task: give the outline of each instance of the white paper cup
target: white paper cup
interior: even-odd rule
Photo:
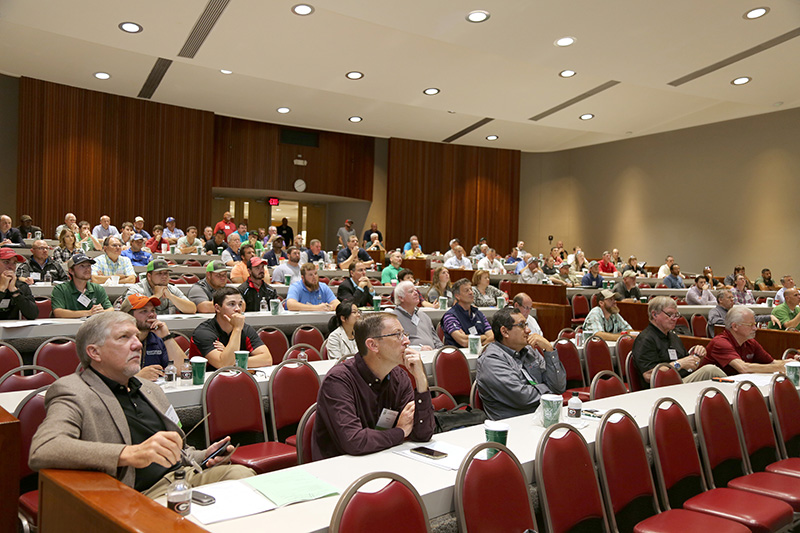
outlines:
[[[785,366],[785,372],[787,376],[792,382],[796,386],[794,387],[800,386],[800,362],[796,361],[788,361]]]
[[[553,394],[546,394],[541,396],[541,402],[543,417],[543,424],[545,428],[557,423],[560,421],[563,399],[561,395]]]

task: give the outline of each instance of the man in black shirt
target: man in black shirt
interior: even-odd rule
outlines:
[[[277,234],[283,237],[284,243],[288,246],[292,245],[294,241],[294,233],[292,228],[288,224],[288,218],[284,217],[280,226],[276,226]]]
[[[16,246],[25,247],[23,238],[18,228],[12,227],[12,221],[10,217],[6,215],[0,215],[0,246]]]
[[[17,264],[25,260],[10,248],[2,247],[0,251],[0,320],[18,320],[21,312],[24,318],[31,320],[38,318],[38,309],[35,303],[34,298],[27,284],[17,278],[16,273]]]
[[[214,235],[214,239],[207,241],[204,246],[204,252],[208,255],[218,255],[218,249],[221,248],[224,250],[227,246],[225,242],[226,236],[224,230],[218,230]]]
[[[266,261],[256,256],[249,259],[247,263],[248,277],[237,289],[241,293],[245,303],[245,311],[259,311],[262,298],[269,304],[269,300],[278,298],[277,292],[268,284],[264,282]]]
[[[339,286],[337,293],[337,299],[340,301],[350,300],[358,307],[365,307],[373,305],[373,297],[375,293],[370,281],[366,274],[366,267],[363,262],[352,262],[349,267],[350,278],[346,278]]]
[[[32,255],[29,260],[20,264],[17,271],[18,279],[28,284],[43,282],[47,273],[51,275],[51,281],[69,281],[69,277],[61,263],[57,262],[49,257],[50,246],[43,240],[35,240],[31,248]]]

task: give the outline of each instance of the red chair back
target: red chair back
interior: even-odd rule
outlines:
[[[21,480],[35,472],[29,468],[28,462],[31,442],[34,434],[45,417],[46,413],[44,398],[44,393],[50,385],[46,385],[33,391],[22,400],[14,412],[14,416],[20,421],[21,437],[20,474],[19,479]]]
[[[631,352],[635,340],[634,337],[628,334],[623,334],[617,340],[617,357],[618,363],[623,380],[628,380],[627,375],[627,361]]]
[[[454,489],[456,513],[460,531],[467,532],[497,531],[510,532],[522,532],[526,530],[538,530],[528,494],[527,484],[523,470],[516,456],[503,445],[491,442],[485,442],[477,445],[470,450],[462,462],[457,475]],[[497,449],[496,453],[488,460],[474,460],[475,455],[486,449]]]
[[[472,384],[470,376],[469,364],[464,354],[459,348],[452,346],[445,346],[438,350],[434,357],[433,364],[433,370],[434,384],[446,390],[454,397],[458,399],[460,397],[468,400]]]
[[[687,331],[691,331],[688,320],[684,316],[680,316],[677,321],[676,324],[676,328],[680,326],[684,327]],[[687,305],[684,303],[685,304],[680,304],[680,302],[679,301],[678,305]]]
[[[587,299],[583,294],[578,294],[573,296],[571,303],[573,314],[573,322],[576,320],[582,321],[588,314],[590,310],[589,304]]]
[[[34,365],[42,366],[51,370],[61,377],[74,373],[77,367],[80,363],[75,342],[73,339],[66,337],[54,337],[47,340],[37,348],[34,354],[33,361]]]
[[[184,274],[183,273],[182,278],[186,283],[191,284],[198,283],[199,281],[199,277],[193,274]]]
[[[273,437],[277,441],[284,442],[289,435],[281,436],[283,429],[298,424],[306,410],[316,402],[320,381],[316,371],[307,363],[299,360],[293,361],[281,362],[271,373],[268,385],[269,406]],[[296,431],[291,431],[292,435]]]
[[[659,283],[654,287],[657,288],[668,288],[666,284],[664,283]]]
[[[692,335],[699,337],[706,337],[707,333],[707,321],[706,317],[700,314],[696,313],[691,316],[691,327]]]
[[[34,390],[51,384],[59,378],[52,370],[36,365],[23,365],[10,370],[0,377],[0,393],[17,391]],[[35,373],[31,375],[22,375],[22,372],[34,369]]]
[[[695,423],[706,475],[710,488],[719,487],[726,487],[729,481],[745,474],[743,467],[743,458],[737,429],[731,407],[724,395],[717,388],[709,387],[702,391],[698,397],[695,413]]]
[[[650,387],[654,388],[673,385],[679,385],[683,383],[681,377],[672,365],[668,363],[661,363],[654,368],[651,374]]]
[[[188,283],[184,278],[179,276],[175,276],[170,278],[170,282],[173,284],[188,284]]]
[[[363,476],[351,484],[341,496],[334,510],[329,531],[333,533],[363,533],[376,531],[376,517],[380,517],[380,533],[429,533],[430,529],[427,512],[419,494],[407,480],[398,474],[387,472],[374,472]],[[375,492],[358,492],[359,488],[370,481],[386,477],[391,480],[384,488]]]
[[[325,340],[321,348],[321,352],[320,355],[323,361],[324,360],[328,360],[329,358],[328,349],[327,344],[328,346],[328,339],[325,339]]]
[[[186,266],[199,267],[203,265],[198,261],[193,259],[189,259],[189,260],[184,261],[183,265]]]
[[[614,370],[610,352],[608,346],[604,340],[598,337],[592,336],[586,343],[584,347],[584,353],[586,364],[588,380],[592,380],[597,373],[606,370],[613,372]]]
[[[302,350],[305,349],[308,361],[321,361],[321,356],[315,347],[307,344],[300,343],[290,347],[282,357],[282,362],[291,359],[299,359],[299,356]]]
[[[435,387],[428,387],[432,394],[436,392],[436,396],[432,398],[432,403],[434,410],[439,410],[444,409],[448,410],[453,409],[458,405],[452,395],[442,388],[433,386]]]
[[[568,389],[572,388],[585,387],[586,384],[581,364],[579,351],[574,343],[566,339],[560,339],[556,341],[555,346],[560,360],[565,369],[567,384]]]
[[[470,397],[469,405],[474,409],[483,409],[482,400],[481,402],[479,390],[477,385],[477,381],[474,381],[472,387]]]
[[[272,364],[275,365],[279,364],[282,360],[284,354],[289,350],[289,343],[284,333],[279,329],[271,327],[264,327],[258,331],[258,334],[263,343],[268,347],[272,357]]]
[[[592,457],[581,434],[569,425],[560,423],[552,426],[546,431],[538,446],[536,465],[536,478],[541,503],[541,507],[548,531],[552,533],[565,533],[572,530],[587,531],[608,531],[608,525]]]
[[[324,337],[318,328],[311,325],[301,325],[296,328],[292,335],[291,341],[293,345],[298,344],[307,344],[312,346],[316,349],[318,354],[321,349],[324,341]]]
[[[39,319],[48,318],[52,317],[52,306],[51,299],[47,297],[42,297],[38,296],[34,298],[37,307],[39,311],[38,317]]]
[[[601,371],[593,378],[590,389],[590,400],[594,400],[628,393],[624,383],[620,377],[614,373],[609,371]]]
[[[222,367],[216,371],[206,380],[202,392],[203,415],[210,413],[205,425],[206,446],[226,436],[244,432],[261,433],[264,441],[268,441],[263,405],[259,388],[255,379],[247,372],[237,367]]]
[[[800,396],[792,382],[783,374],[777,374],[772,378],[769,399],[771,411],[773,415],[780,450],[782,458],[793,457],[800,457],[800,415]]]
[[[23,359],[17,350],[12,346],[4,342],[0,342],[0,375],[4,375],[8,371],[23,365]]]
[[[316,403],[314,403],[305,412],[298,425],[297,437],[296,442],[298,460],[298,464],[306,464],[313,461],[312,454],[312,439],[313,429],[316,417]]]
[[[742,434],[746,455],[752,471],[758,472],[764,471],[767,465],[779,459],[777,444],[771,423],[770,415],[760,390],[749,381],[743,381],[737,384],[734,397],[734,410],[735,418]]]
[[[175,333],[176,336],[174,337],[176,342],[184,353],[189,353],[186,351],[190,349],[191,342],[189,338],[183,334],[179,333]]]
[[[503,292],[509,293],[508,292],[511,287],[512,283],[510,280],[501,280],[499,283],[499,289]]]
[[[632,356],[628,356],[626,363],[626,371],[630,392],[634,392],[645,389],[646,386]]]
[[[437,325],[436,331],[438,338],[439,336],[440,341],[444,342],[444,332],[442,327],[441,322]]]
[[[559,339],[563,338],[566,339],[574,339],[576,335],[576,333],[574,329],[570,328],[563,328],[559,333],[557,337]]]
[[[598,304],[599,297],[598,293],[594,293],[591,298],[591,307],[593,308],[597,306]]]

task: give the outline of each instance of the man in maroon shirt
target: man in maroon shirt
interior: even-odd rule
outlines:
[[[728,375],[735,375],[741,373],[764,373],[783,372],[787,360],[776,360],[755,340],[756,324],[753,311],[744,306],[738,305],[731,308],[727,313],[725,319],[725,330],[722,334],[715,336],[707,346],[707,353],[700,366],[712,364],[718,366]]]
[[[600,272],[606,274],[613,274],[618,271],[612,259],[610,251],[604,251],[602,255],[602,259],[598,262]]]
[[[234,221],[230,212],[225,212],[223,215],[223,219],[216,224],[214,228],[214,233],[221,230],[225,232],[225,238],[236,230],[236,225]]]
[[[432,436],[435,424],[425,370],[418,352],[408,349],[409,339],[396,317],[387,313],[373,313],[359,320],[353,329],[359,353],[332,368],[327,374],[318,392],[316,421],[312,432],[312,458],[316,460],[345,454],[362,455],[380,451],[400,444],[407,438],[416,441],[428,441]],[[413,388],[410,378],[401,365],[414,377],[417,389]]]

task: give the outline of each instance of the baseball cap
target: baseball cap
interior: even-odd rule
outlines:
[[[131,240],[144,240],[144,236],[138,233],[136,234],[134,234],[131,238]]]
[[[598,266],[599,263],[596,261],[591,261],[588,263],[588,267],[591,268],[595,266]]]
[[[15,258],[17,262],[23,262],[26,260],[22,256],[13,251],[11,248],[4,247],[0,249],[0,259],[6,259]]]
[[[617,298],[617,294],[607,289],[602,289],[599,293],[601,299]]]
[[[133,310],[142,308],[149,302],[156,306],[160,305],[160,299],[154,296],[148,296],[141,294],[130,294],[121,302],[120,311],[124,313],[129,313]]]
[[[353,222],[353,220],[351,219],[346,219],[345,223],[349,223],[352,224]]]
[[[169,264],[165,260],[161,259],[156,259],[149,262],[146,268],[146,272],[151,272],[170,271],[172,270]]]
[[[91,264],[95,264],[95,261],[93,259],[82,253],[79,253],[72,256],[68,261],[67,265],[68,269],[76,265],[87,261],[91,263]]]
[[[568,270],[570,267],[570,265],[568,263],[564,262],[562,262],[562,263],[559,267],[559,269],[567,268]]]
[[[144,221],[143,217],[139,216],[138,216],[136,217],[135,217],[134,221],[137,222],[141,221],[144,222]]]
[[[206,272],[219,272],[228,271],[229,269],[225,263],[218,260],[209,262],[206,266]]]
[[[261,258],[257,256],[255,256],[249,259],[247,267],[249,268],[257,266],[261,264],[266,263],[266,261]]]
[[[623,278],[630,277],[636,278],[636,272],[633,270],[628,270],[624,272],[622,276]]]
[[[170,216],[169,218],[168,216],[165,222],[166,223],[175,222],[175,218]]]
[[[22,215],[20,219],[23,222],[30,222],[32,221],[32,217],[29,215]]]

